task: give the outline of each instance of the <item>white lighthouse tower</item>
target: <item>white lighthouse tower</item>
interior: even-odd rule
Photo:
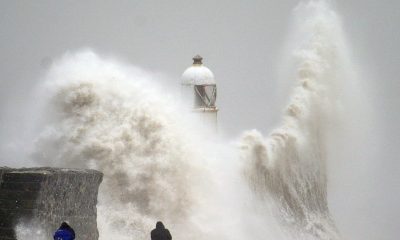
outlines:
[[[190,101],[189,106],[193,112],[197,115],[205,125],[207,125],[216,131],[217,129],[217,116],[218,108],[216,107],[216,103],[217,89],[214,75],[209,68],[203,65],[202,61],[203,59],[200,55],[196,55],[193,59],[193,65],[186,69],[182,75],[181,90],[184,101]]]

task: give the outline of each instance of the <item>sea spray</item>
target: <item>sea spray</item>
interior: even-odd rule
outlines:
[[[67,54],[55,64],[48,74],[42,95],[48,96],[44,108],[45,119],[43,131],[36,141],[36,149],[34,157],[40,164],[61,167],[77,167],[98,169],[104,173],[104,179],[99,192],[98,219],[100,239],[145,239],[156,221],[163,220],[174,228],[186,220],[191,209],[194,194],[191,195],[194,163],[200,154],[195,154],[196,147],[191,145],[191,140],[185,138],[176,110],[172,107],[174,103],[151,85],[151,76],[138,69],[110,60],[103,60],[91,51]]]
[[[307,3],[301,3],[295,10],[295,32],[293,36],[297,44],[293,55],[296,59],[297,71],[295,76],[297,83],[283,118],[282,126],[274,130],[269,137],[265,138],[262,134],[255,130],[245,133],[242,139],[242,158],[246,163],[244,170],[244,174],[249,185],[257,196],[264,200],[264,204],[271,206],[271,211],[265,214],[273,214],[286,228],[289,238],[296,239],[341,239],[329,213],[327,199],[327,176],[326,169],[328,128],[334,123],[338,113],[340,104],[339,99],[342,82],[346,73],[343,71],[345,62],[343,58],[345,49],[343,35],[340,22],[336,14],[326,1],[311,1]]]
[[[66,54],[54,62],[39,89],[39,101],[35,102],[40,119],[36,124],[40,133],[36,139],[33,155],[36,165],[58,167],[93,168],[104,172],[104,178],[99,190],[98,217],[98,226],[100,239],[147,239],[150,231],[157,220],[163,220],[175,238],[206,239],[222,238],[229,239],[243,239],[248,235],[242,222],[244,200],[248,193],[239,173],[239,161],[232,146],[213,138],[212,129],[205,129],[187,109],[164,93],[154,81],[153,76],[135,67],[100,56],[91,51],[86,50]],[[31,219],[29,224],[23,223],[19,224],[16,229],[21,240],[30,233],[35,234],[35,219]]]

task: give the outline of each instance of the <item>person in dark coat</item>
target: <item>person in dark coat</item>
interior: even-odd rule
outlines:
[[[163,223],[160,221],[159,220],[156,224],[156,228],[151,231],[151,240],[172,240],[172,237],[168,229],[165,228]]]
[[[73,229],[65,222],[63,222],[59,228],[54,234],[54,240],[74,240],[75,238],[75,233]]]

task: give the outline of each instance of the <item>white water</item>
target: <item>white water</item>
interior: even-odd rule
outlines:
[[[294,12],[295,18],[290,47],[295,49],[293,53],[294,59],[293,63],[295,71],[292,76],[296,81],[289,103],[284,113],[282,124],[266,137],[256,130],[249,131],[244,134],[242,140],[242,160],[246,162],[244,172],[248,184],[268,208],[265,214],[273,215],[281,225],[286,227],[285,234],[287,239],[341,239],[339,232],[328,209],[328,179],[327,166],[330,160],[332,165],[342,162],[339,158],[353,160],[343,155],[351,153],[355,149],[348,149],[352,141],[361,140],[353,137],[359,133],[354,127],[363,128],[354,121],[361,116],[365,116],[365,121],[368,122],[365,103],[361,103],[362,96],[355,95],[358,82],[351,62],[340,19],[331,7],[327,1],[312,1],[298,5]],[[354,116],[362,112],[365,115]],[[290,69],[287,75],[291,76]]]
[[[291,229],[290,237],[296,239],[340,239],[339,235],[329,213],[327,199],[327,176],[326,169],[327,149],[327,131],[338,113],[336,100],[338,96],[337,89],[341,87],[342,74],[339,70],[342,66],[341,57],[344,45],[339,22],[335,13],[323,2],[313,2],[298,6],[295,12],[298,22],[296,37],[299,41],[295,53],[297,69],[296,76],[297,85],[293,91],[292,96],[283,118],[282,126],[274,130],[269,137],[265,138],[256,130],[245,133],[243,137],[243,160],[247,161],[245,173],[248,182],[252,188],[268,205],[273,205],[270,213],[277,217],[281,223]]]
[[[137,68],[109,59],[102,58],[90,51],[67,54],[57,61],[50,70],[41,89],[41,96],[47,96],[41,101],[42,117],[38,128],[42,130],[36,141],[33,157],[38,164],[48,166],[93,168],[104,172],[104,180],[100,188],[98,210],[98,225],[101,239],[146,239],[157,220],[163,220],[176,239],[341,239],[328,210],[326,162],[330,154],[327,144],[330,136],[329,129],[336,123],[335,118],[340,112],[340,93],[348,76],[345,45],[340,22],[337,16],[323,0],[298,5],[295,11],[294,29],[296,73],[294,78],[297,82],[284,115],[282,125],[267,138],[255,130],[244,133],[240,143],[240,156],[229,144],[206,138],[202,132],[208,130],[195,128],[196,121],[188,116],[182,116],[182,107],[158,87],[153,76]],[[19,232],[27,230],[19,227]]]

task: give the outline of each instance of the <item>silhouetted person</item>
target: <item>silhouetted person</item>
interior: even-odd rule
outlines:
[[[65,222],[63,222],[59,228],[54,234],[54,240],[74,240],[75,238],[75,233],[73,229]]]
[[[156,224],[156,228],[151,231],[151,240],[172,240],[172,237],[168,229],[166,229],[161,221],[158,221]]]

